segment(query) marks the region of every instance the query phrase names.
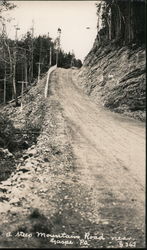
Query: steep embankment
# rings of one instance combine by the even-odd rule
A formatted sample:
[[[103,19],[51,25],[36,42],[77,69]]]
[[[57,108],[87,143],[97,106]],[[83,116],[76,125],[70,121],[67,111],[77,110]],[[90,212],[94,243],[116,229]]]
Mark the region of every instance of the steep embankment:
[[[1,166],[0,171],[0,181],[6,180],[16,168],[16,165],[24,161],[23,157],[27,149],[35,145],[38,137],[40,133],[42,126],[42,122],[44,118],[45,110],[44,90],[45,80],[41,80],[39,85],[31,86],[28,92],[24,95],[23,102],[23,107],[21,110],[21,106],[17,107],[14,106],[14,103],[9,103],[8,105],[0,107],[0,161],[1,159],[0,166]],[[18,101],[20,102],[20,98]]]
[[[0,152],[6,157],[1,158],[4,168],[0,172],[0,213],[1,217],[0,230],[0,248],[7,247],[27,248],[28,247],[42,247],[55,246],[56,240],[51,241],[42,237],[37,236],[37,232],[50,233],[54,230],[57,234],[60,228],[63,232],[61,216],[60,196],[66,196],[66,192],[60,190],[62,185],[64,189],[64,181],[68,180],[68,173],[73,169],[72,151],[66,135],[66,125],[62,113],[62,109],[59,103],[52,94],[51,89],[49,89],[49,98],[44,99],[44,92],[46,80],[46,75],[38,84],[32,87],[24,97],[22,112],[19,107],[15,107],[8,105],[0,111],[6,113],[8,118],[11,123],[11,129],[14,136],[10,141],[12,147],[7,149],[0,148]],[[13,166],[10,166],[4,158],[8,159],[14,157]],[[4,169],[7,165],[7,173]]]
[[[141,121],[145,121],[145,47],[129,46],[120,46],[110,43],[107,45],[98,45],[98,41],[96,40],[92,49],[89,53],[84,62],[82,69],[80,70],[79,77],[81,86],[82,86],[87,94],[92,96],[93,99],[97,102],[101,102],[101,104],[113,111],[125,114],[134,118],[140,119]]]

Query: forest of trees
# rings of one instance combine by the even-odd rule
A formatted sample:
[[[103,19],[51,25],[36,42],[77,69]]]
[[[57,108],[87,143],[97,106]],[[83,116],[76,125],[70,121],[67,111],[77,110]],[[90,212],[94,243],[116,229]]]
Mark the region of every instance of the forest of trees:
[[[145,13],[146,5],[145,0],[104,0],[102,1],[98,1],[96,5],[97,6],[98,24],[98,34],[97,38],[98,38],[100,44],[114,40],[119,42],[119,44],[124,44],[122,45],[134,43],[141,44],[145,43]],[[101,26],[100,28],[100,24],[101,22]]]
[[[17,97],[21,94],[22,88],[21,82],[24,82],[24,88],[30,85],[48,70],[50,66],[55,65],[56,63],[56,55],[57,49],[53,40],[49,35],[42,35],[34,38],[34,32],[33,27],[25,34],[21,40],[17,40],[17,34],[18,26],[15,27],[15,41],[7,37],[6,26],[6,21],[3,17],[3,12],[15,8],[14,4],[7,1],[3,0],[0,6],[0,22],[2,29],[0,36],[0,103],[5,103],[15,98],[15,102],[17,106]],[[75,58],[74,53],[67,53],[60,49],[59,48],[58,55],[58,67],[68,68],[73,67],[81,68],[82,64],[81,60]]]

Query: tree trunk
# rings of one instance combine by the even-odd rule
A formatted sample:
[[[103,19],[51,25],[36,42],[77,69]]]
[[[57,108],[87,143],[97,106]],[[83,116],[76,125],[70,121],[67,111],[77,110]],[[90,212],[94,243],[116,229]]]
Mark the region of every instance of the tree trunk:
[[[28,83],[27,74],[27,62],[25,62],[25,76],[26,88],[28,87],[27,81]]]
[[[6,104],[6,76],[5,74],[4,81],[4,104]]]
[[[13,87],[13,98],[14,96],[16,107],[18,104],[17,96],[16,87],[16,81],[15,77],[16,71],[16,64],[14,61],[13,66],[13,75],[12,79]]]
[[[16,84],[16,48],[14,48],[13,55],[13,72],[12,77],[13,91],[13,96],[15,100],[15,104],[17,107],[18,103],[17,97]]]
[[[21,112],[23,108],[23,101],[24,87],[24,82],[22,80],[22,84],[21,95]]]
[[[6,104],[6,60],[5,62],[6,58],[5,53],[5,47],[4,50],[4,92],[3,103]]]
[[[131,0],[129,0],[128,7],[128,40],[130,44],[131,38]]]
[[[10,68],[10,83],[12,79],[13,66],[12,63],[12,59],[11,55],[10,48],[6,41],[5,40],[5,45],[7,49],[9,58]],[[12,87],[12,93],[13,91],[13,85]],[[12,97],[12,99],[13,99],[13,98]]]

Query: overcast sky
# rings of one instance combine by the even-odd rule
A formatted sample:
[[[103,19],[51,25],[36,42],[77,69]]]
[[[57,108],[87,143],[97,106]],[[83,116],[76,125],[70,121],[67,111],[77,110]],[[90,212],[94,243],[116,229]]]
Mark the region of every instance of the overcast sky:
[[[83,59],[91,49],[96,35],[96,28],[97,22],[96,9],[95,5],[96,1],[31,1],[11,1],[17,5],[17,8],[9,12],[9,17],[11,16],[15,18],[7,28],[7,30],[9,37],[14,38],[15,33],[14,26],[16,24],[18,24],[20,28],[20,31],[18,31],[18,39],[30,29],[32,24],[32,20],[34,20],[34,27],[35,31],[34,35],[36,36],[40,34],[49,34],[54,40],[56,36],[58,28],[61,28],[62,32],[61,37],[61,48],[67,52],[73,50],[77,58]],[[86,27],[90,27],[90,29],[86,29]]]

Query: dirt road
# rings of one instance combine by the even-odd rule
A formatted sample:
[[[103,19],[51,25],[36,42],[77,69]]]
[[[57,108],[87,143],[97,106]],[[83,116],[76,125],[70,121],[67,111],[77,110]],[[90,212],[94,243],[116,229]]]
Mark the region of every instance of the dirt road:
[[[92,170],[89,172],[95,172],[97,167],[97,163],[102,166],[104,171],[105,167],[107,172],[113,167],[111,171],[115,169],[118,173],[119,170],[119,175],[115,176],[115,171],[113,174],[114,178],[124,179],[122,174],[126,171],[129,171],[130,178],[139,183],[140,187],[144,187],[145,181],[145,133],[144,124],[120,116],[107,111],[95,104],[78,89],[76,85],[76,80],[74,83],[74,77],[71,71],[58,70],[58,83],[56,87],[56,93],[69,123],[69,125],[74,134],[73,139],[74,148],[77,148],[76,155],[79,154],[78,158],[87,165],[86,169]],[[86,157],[83,157],[83,153],[86,153]],[[93,152],[92,156],[89,152]],[[93,158],[94,154],[97,158]]]
[[[128,232],[133,236],[133,232],[138,229],[143,230],[144,226],[144,196],[145,174],[145,133],[144,124],[135,121],[110,112],[95,104],[86,96],[82,92],[78,87],[76,72],[69,70],[58,69],[55,74],[55,86],[54,91],[63,109],[63,113],[68,125],[70,141],[73,148],[76,165],[75,173],[86,192],[91,189],[89,206],[91,211],[87,218],[96,223],[105,222],[101,224],[111,226],[111,224],[115,224],[114,230],[117,230],[117,226],[127,228]],[[123,232],[118,232],[119,237],[123,236]],[[129,231],[131,227],[132,232]],[[135,232],[134,236],[137,236]]]
[[[5,194],[1,203],[1,220],[0,229],[1,243],[0,247],[18,247],[61,248],[72,248],[76,247],[85,248],[103,248],[124,247],[128,248],[137,247],[141,248],[145,246],[144,240],[145,194],[145,133],[144,124],[115,114],[92,102],[78,87],[77,71],[73,70],[57,69],[51,76],[49,92],[49,96],[44,107],[44,113],[41,131],[36,144],[25,152],[21,163],[17,166],[16,171],[9,179],[0,184],[0,188]]]

